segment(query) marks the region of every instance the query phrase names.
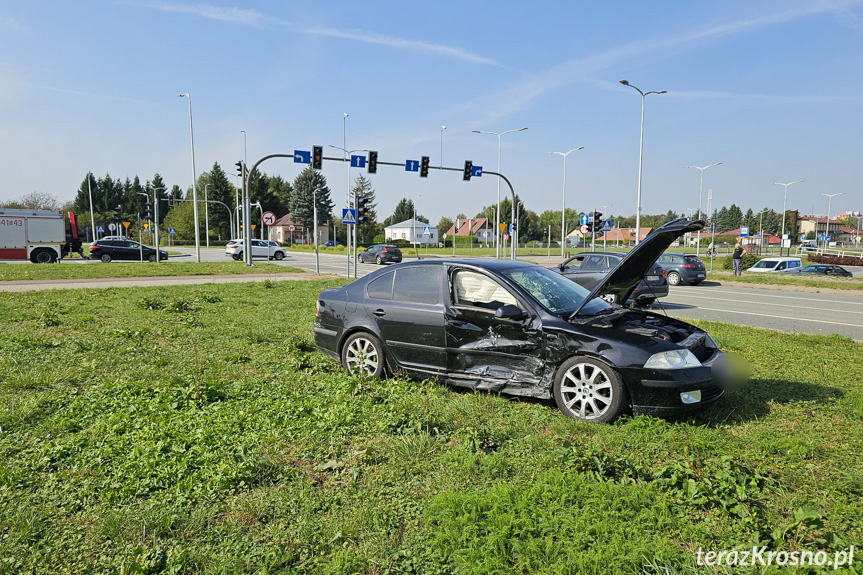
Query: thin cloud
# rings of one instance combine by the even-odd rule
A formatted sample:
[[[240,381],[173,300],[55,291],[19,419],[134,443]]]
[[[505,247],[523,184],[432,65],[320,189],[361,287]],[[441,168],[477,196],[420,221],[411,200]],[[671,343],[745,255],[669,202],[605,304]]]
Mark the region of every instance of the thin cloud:
[[[201,17],[219,21],[249,26],[260,26],[267,18],[258,11],[253,10],[234,8],[230,8],[208,5],[190,5],[162,2],[129,2],[129,5],[151,8],[166,12],[197,15]]]
[[[843,103],[848,104],[856,104],[863,103],[863,97],[846,96],[813,95],[755,94],[715,91],[674,91],[668,93],[669,98],[690,99],[744,99],[757,100],[775,103],[798,103],[831,104]]]
[[[499,66],[500,64],[491,59],[455,47],[383,35],[361,31],[346,31],[325,27],[297,28],[286,21],[271,17],[254,10],[243,10],[235,8],[226,8],[209,5],[188,5],[165,2],[129,2],[133,5],[174,13],[191,14],[210,19],[242,25],[259,27],[268,24],[291,28],[306,34],[342,39],[446,57],[477,64]]]
[[[458,48],[437,44],[380,35],[372,33],[358,32],[348,32],[334,29],[317,27],[304,30],[308,34],[318,35],[351,40],[364,43],[374,44],[415,51],[459,59],[473,63],[500,66],[494,60],[473,54]]]
[[[27,82],[22,82],[22,84],[41,89],[64,93],[97,98],[130,102],[140,104],[151,104],[147,101],[123,96],[116,96],[86,92],[57,87],[53,86],[43,85]]]
[[[21,31],[25,30],[25,26],[18,20],[12,17],[6,16],[0,16],[0,29],[3,29],[15,31]]]

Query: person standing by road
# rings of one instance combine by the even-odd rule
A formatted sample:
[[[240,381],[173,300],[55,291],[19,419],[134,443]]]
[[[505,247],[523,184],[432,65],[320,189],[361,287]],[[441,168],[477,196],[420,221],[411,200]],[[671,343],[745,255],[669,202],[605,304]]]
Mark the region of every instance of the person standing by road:
[[[742,276],[742,255],[746,253],[746,251],[738,241],[735,245],[734,250],[732,254],[733,270],[733,275],[738,276]]]

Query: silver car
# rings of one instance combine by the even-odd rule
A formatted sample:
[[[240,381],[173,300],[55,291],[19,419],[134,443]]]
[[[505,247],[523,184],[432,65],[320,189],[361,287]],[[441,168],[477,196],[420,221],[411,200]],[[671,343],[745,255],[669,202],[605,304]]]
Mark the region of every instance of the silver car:
[[[252,239],[252,258],[260,258],[273,259],[279,261],[286,257],[286,251],[277,242],[273,241]],[[238,261],[243,259],[244,248],[242,239],[235,239],[229,241],[226,247],[226,255],[231,257],[235,260]]]

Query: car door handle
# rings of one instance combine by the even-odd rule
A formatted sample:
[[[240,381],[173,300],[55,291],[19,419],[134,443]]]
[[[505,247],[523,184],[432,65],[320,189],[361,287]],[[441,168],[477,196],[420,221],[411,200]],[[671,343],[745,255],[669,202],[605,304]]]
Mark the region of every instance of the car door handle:
[[[373,312],[373,314],[379,317],[386,315],[386,314],[385,310],[379,308]]]

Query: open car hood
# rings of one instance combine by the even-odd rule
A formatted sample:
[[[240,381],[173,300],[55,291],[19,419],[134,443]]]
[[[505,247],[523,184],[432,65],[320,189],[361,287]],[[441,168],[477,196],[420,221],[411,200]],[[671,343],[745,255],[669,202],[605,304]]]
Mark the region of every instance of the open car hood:
[[[585,306],[589,302],[598,296],[610,303],[622,304],[627,301],[637,285],[644,277],[660,256],[671,244],[675,240],[686,233],[701,230],[705,225],[704,221],[681,218],[667,223],[654,230],[626,255],[595,287],[572,316],[577,315]]]

